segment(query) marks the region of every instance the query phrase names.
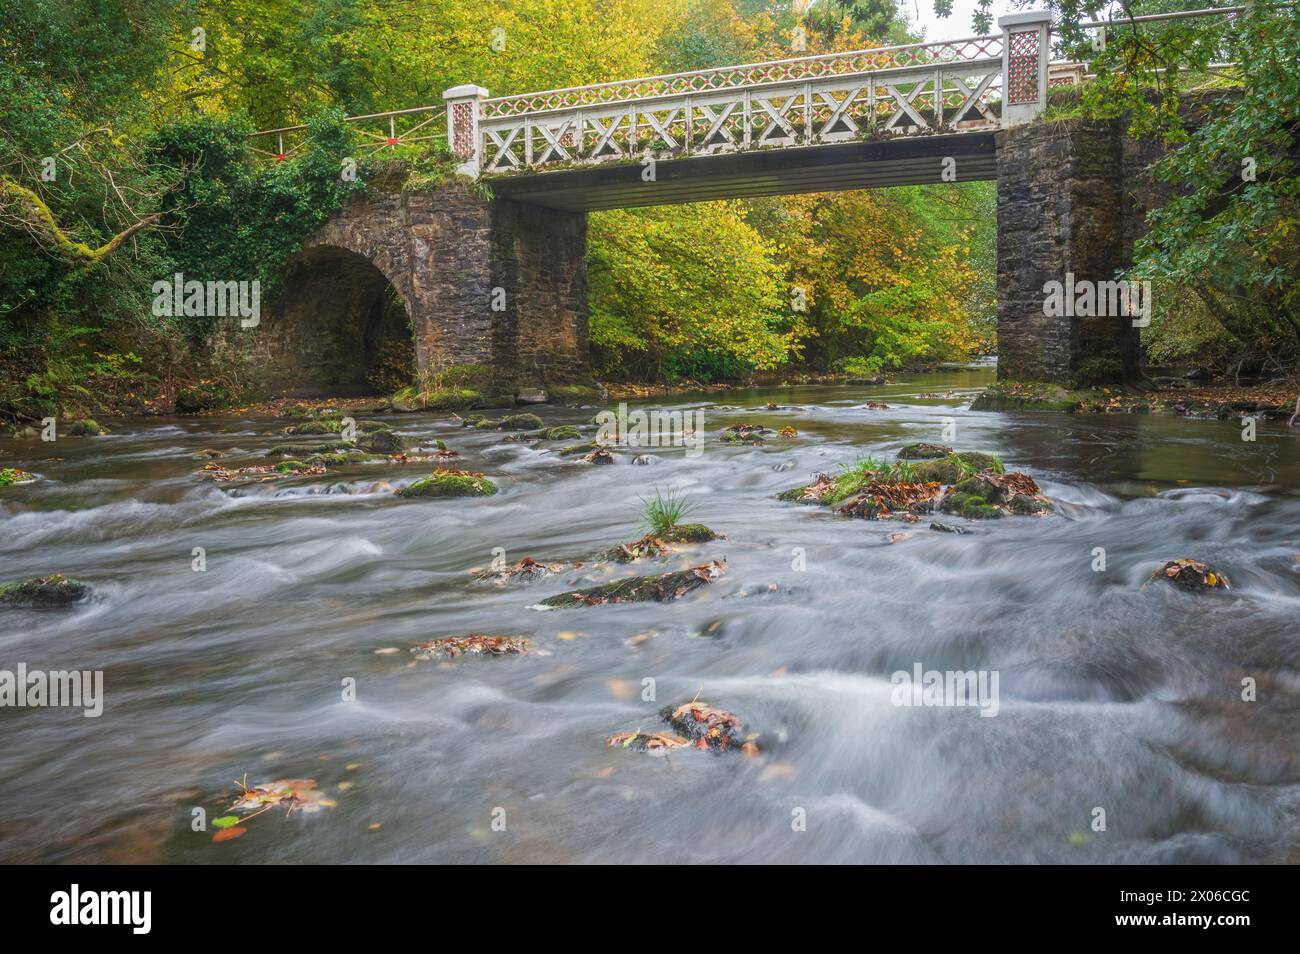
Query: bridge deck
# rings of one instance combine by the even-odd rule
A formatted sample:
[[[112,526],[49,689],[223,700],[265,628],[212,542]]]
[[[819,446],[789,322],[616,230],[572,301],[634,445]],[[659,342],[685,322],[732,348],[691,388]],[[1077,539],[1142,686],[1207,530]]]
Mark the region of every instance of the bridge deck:
[[[941,182],[944,157],[955,159],[955,181],[991,180],[996,176],[995,132],[989,130],[726,154],[659,161],[654,165],[654,181],[644,181],[642,163],[607,164],[559,171],[487,177],[495,195],[506,199],[556,209],[580,211],[686,203],[728,198],[838,191]]]

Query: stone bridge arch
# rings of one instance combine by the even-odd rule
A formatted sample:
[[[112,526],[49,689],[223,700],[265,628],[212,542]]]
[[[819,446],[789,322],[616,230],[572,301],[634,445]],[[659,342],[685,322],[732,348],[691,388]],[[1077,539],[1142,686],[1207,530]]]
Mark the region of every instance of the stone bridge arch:
[[[286,264],[283,289],[258,330],[253,366],[264,390],[298,394],[382,391],[367,382],[365,369],[374,364],[376,327],[391,339],[396,308],[406,326],[412,374],[472,366],[484,368],[490,390],[512,395],[518,387],[551,386],[588,379],[587,358],[586,216],[483,197],[459,179],[437,190],[386,192],[373,187],[351,200]],[[389,292],[396,303],[383,304]]]

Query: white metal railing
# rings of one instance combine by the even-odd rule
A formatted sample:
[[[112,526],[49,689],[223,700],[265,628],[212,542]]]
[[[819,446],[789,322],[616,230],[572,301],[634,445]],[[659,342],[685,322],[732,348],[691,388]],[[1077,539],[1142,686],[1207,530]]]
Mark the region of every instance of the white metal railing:
[[[1002,36],[997,35],[928,43],[904,45],[810,56],[670,74],[492,98],[484,101],[482,117],[491,118],[582,106],[599,105],[655,97],[709,92],[767,83],[866,73],[885,69],[1000,58],[1002,51]]]

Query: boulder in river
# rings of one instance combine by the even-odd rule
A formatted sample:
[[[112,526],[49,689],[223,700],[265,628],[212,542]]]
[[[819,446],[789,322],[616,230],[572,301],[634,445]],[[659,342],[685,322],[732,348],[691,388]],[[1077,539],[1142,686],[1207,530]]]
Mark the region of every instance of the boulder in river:
[[[905,444],[898,452],[897,457],[901,460],[926,460],[947,457],[955,452],[952,448],[940,444],[921,442]]]
[[[598,555],[595,559],[626,563],[649,557],[663,556],[671,552],[669,544],[703,543],[718,539],[720,535],[702,524],[681,524],[651,532],[636,541],[621,544]]]
[[[475,579],[494,582],[498,585],[504,585],[509,582],[531,583],[560,572],[567,566],[563,562],[545,563],[526,557],[516,564],[499,568],[476,568],[469,571]]]
[[[71,424],[67,431],[68,436],[77,437],[87,437],[100,436],[107,433],[106,429],[102,428],[97,422],[90,418],[86,418],[75,422]]]
[[[649,601],[668,602],[676,600],[722,576],[727,566],[724,559],[688,569],[655,576],[641,576],[626,578],[594,587],[563,593],[542,601],[541,606],[552,608],[568,608],[616,603],[645,602]]]
[[[577,427],[573,425],[560,425],[545,429],[543,433],[543,438],[550,441],[567,440],[576,440],[580,439],[580,433]]]
[[[385,429],[359,434],[354,443],[359,448],[376,453],[389,454],[399,454],[405,449],[405,440],[399,435],[390,429]]]
[[[719,438],[722,443],[733,444],[762,446],[768,437],[775,433],[771,429],[757,425],[746,425],[742,424],[729,426],[723,430]]]
[[[1051,503],[1042,495],[1036,482],[1027,474],[1016,472],[1000,474],[989,471],[984,471],[955,484],[943,498],[939,508],[945,512],[975,519],[987,519],[1001,517],[1009,513],[1035,515],[1051,512]]]
[[[678,706],[665,706],[659,714],[682,736],[693,742],[696,748],[706,748],[722,751],[733,749],[756,753],[757,749],[752,740],[741,735],[743,724],[736,715],[697,699]]]
[[[582,457],[583,462],[602,465],[614,464],[616,462],[614,457],[610,451],[604,447],[598,447]]]
[[[1231,588],[1226,575],[1216,570],[1205,563],[1187,558],[1168,561],[1162,566],[1153,571],[1148,579],[1148,583],[1162,580],[1186,590],[1196,592],[1219,589],[1226,590]]]
[[[54,574],[49,576],[22,580],[0,585],[0,605],[35,608],[47,608],[67,606],[85,599],[90,595],[91,589],[88,585],[60,574]]]
[[[399,496],[415,498],[487,496],[497,493],[497,488],[484,474],[460,470],[446,470],[438,469],[430,475],[396,491]]]
[[[504,416],[498,423],[498,427],[503,430],[527,431],[544,428],[544,422],[536,415],[529,412]]]
[[[559,449],[557,453],[562,456],[588,455],[602,446],[595,441],[589,441],[572,445],[568,445]]]

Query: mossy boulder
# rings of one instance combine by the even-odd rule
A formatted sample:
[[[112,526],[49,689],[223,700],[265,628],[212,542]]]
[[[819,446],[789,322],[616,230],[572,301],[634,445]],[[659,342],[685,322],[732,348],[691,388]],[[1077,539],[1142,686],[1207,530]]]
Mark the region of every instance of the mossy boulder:
[[[451,387],[431,389],[422,391],[414,387],[409,387],[396,392],[389,400],[389,405],[394,412],[414,412],[424,410],[460,410],[468,408],[492,406],[490,398],[478,389],[467,387]]]
[[[67,431],[68,436],[77,437],[87,437],[100,436],[108,432],[97,423],[97,422],[90,418],[86,418],[75,422],[71,424]]]
[[[550,608],[569,608],[616,603],[657,602],[674,601],[701,587],[713,582],[725,573],[725,562],[716,561],[699,567],[652,576],[639,576],[622,579],[594,587],[568,592],[543,600],[540,605]]]
[[[500,428],[500,421],[495,419],[490,419],[484,417],[473,421],[473,423],[468,425],[477,430],[495,430]]]
[[[898,452],[897,457],[901,460],[927,460],[947,457],[954,453],[953,449],[944,445],[922,442],[906,444]]]
[[[305,459],[304,464],[309,467],[331,467],[357,463],[380,462],[381,459],[375,457],[371,454],[360,450],[339,450],[326,453],[313,454]]]
[[[941,501],[940,508],[943,512],[965,517],[969,519],[994,519],[1004,517],[1004,511],[990,504],[985,497],[974,494],[953,490],[948,493]]]
[[[359,435],[353,443],[360,449],[382,454],[395,454],[402,453],[405,449],[405,440],[399,435],[390,429],[384,428]]]
[[[550,385],[547,389],[551,402],[574,403],[586,403],[600,401],[608,398],[605,389],[594,383],[575,383],[569,384]]]
[[[580,443],[581,444],[570,445],[560,448],[557,453],[563,456],[587,455],[599,449],[602,446],[595,441]]]
[[[302,461],[294,459],[289,459],[276,464],[274,469],[277,473],[288,474],[307,469],[308,465]]]
[[[86,584],[69,578],[61,574],[12,582],[0,586],[0,605],[36,608],[47,608],[67,606],[85,599],[91,594],[91,588]]]
[[[1010,513],[1031,515],[1051,512],[1051,504],[1040,492],[1036,483],[1029,475],[1016,472],[1001,474],[990,471],[984,471],[957,483],[942,500],[941,509],[945,512],[976,519],[993,519]]]
[[[962,452],[950,454],[942,458],[920,460],[909,465],[913,479],[926,482],[935,481],[947,484],[955,484],[964,479],[985,470],[1001,474],[1004,470],[1003,465],[995,455],[978,452]]]
[[[655,535],[666,542],[683,544],[707,542],[718,539],[719,535],[709,527],[698,523],[677,524]]]
[[[292,435],[315,435],[338,434],[343,430],[344,422],[344,417],[328,417],[303,422],[285,428],[285,433]],[[361,434],[371,433],[383,430],[391,430],[390,426],[379,421],[355,421],[355,432]]]
[[[744,445],[761,446],[765,444],[767,438],[773,436],[775,432],[768,428],[757,425],[734,425],[723,429],[719,439],[722,443]]]
[[[498,427],[503,430],[524,431],[540,429],[544,427],[544,423],[540,417],[530,412],[504,416],[498,423]]]
[[[280,457],[303,458],[318,454],[326,454],[341,450],[354,449],[353,444],[335,442],[301,443],[290,442],[275,445],[266,452],[265,457]]]
[[[412,498],[489,496],[497,493],[498,488],[482,474],[467,471],[435,470],[431,475],[396,491],[397,495]]]
[[[576,440],[580,439],[580,433],[577,427],[573,425],[559,425],[544,430],[543,434],[544,439],[552,441],[565,440]]]

